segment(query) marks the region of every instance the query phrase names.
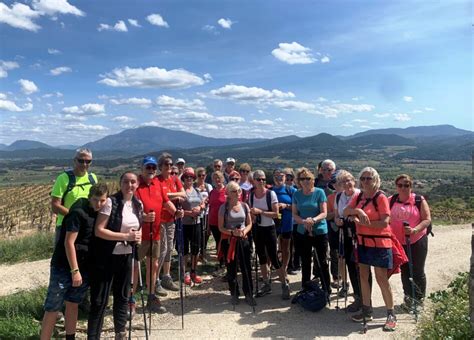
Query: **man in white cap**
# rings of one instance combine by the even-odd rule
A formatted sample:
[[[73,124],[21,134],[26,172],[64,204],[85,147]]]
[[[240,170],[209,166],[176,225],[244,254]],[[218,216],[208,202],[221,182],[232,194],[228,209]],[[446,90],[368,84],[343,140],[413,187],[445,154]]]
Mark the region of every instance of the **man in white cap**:
[[[231,157],[228,157],[226,160],[226,167],[224,173],[225,181],[226,185],[229,181],[230,175],[235,169],[235,159]]]
[[[181,181],[181,177],[184,171],[186,161],[182,158],[177,158],[176,163],[177,168],[178,166],[178,177]]]

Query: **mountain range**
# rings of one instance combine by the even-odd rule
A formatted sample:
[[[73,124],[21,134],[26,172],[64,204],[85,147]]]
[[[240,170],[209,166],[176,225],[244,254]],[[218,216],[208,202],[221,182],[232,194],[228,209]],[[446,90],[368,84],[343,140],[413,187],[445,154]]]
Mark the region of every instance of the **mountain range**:
[[[474,144],[474,132],[457,128],[450,125],[439,125],[435,126],[421,126],[402,129],[395,128],[370,130],[345,137],[323,133],[309,137],[287,136],[270,139],[218,138],[207,137],[187,132],[171,130],[159,127],[143,127],[125,130],[117,134],[107,136],[98,140],[84,145],[92,150],[97,158],[108,159],[127,158],[148,153],[159,155],[163,150],[172,151],[176,157],[185,157],[191,160],[204,157],[209,159],[217,157],[224,158],[230,155],[239,159],[256,158],[260,157],[280,159],[303,159],[318,154],[318,158],[329,157],[342,159],[354,157],[358,152],[377,152],[383,149],[388,155],[409,158],[442,160],[471,158]],[[0,145],[0,159],[63,159],[71,157],[71,150],[76,146],[53,147],[38,141],[19,140],[9,145]]]

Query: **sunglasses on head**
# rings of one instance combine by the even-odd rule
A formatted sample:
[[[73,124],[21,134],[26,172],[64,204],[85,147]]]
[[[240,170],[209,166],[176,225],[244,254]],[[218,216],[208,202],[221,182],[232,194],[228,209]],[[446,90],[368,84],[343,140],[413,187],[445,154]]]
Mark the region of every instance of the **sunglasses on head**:
[[[402,184],[401,183],[397,184],[397,187],[400,188],[410,188],[411,185],[409,184]]]
[[[301,177],[300,176],[299,181],[309,181],[313,178],[309,177]]]
[[[152,165],[147,165],[145,168],[148,170],[155,170],[158,168],[156,166]]]
[[[92,160],[88,159],[84,159],[76,158],[76,161],[81,164],[91,164]]]
[[[361,182],[365,181],[369,181],[373,180],[373,177],[366,177],[362,176],[361,178],[360,176],[360,181],[363,181]]]
[[[266,178],[256,178],[255,181],[261,182],[265,182],[266,180]]]

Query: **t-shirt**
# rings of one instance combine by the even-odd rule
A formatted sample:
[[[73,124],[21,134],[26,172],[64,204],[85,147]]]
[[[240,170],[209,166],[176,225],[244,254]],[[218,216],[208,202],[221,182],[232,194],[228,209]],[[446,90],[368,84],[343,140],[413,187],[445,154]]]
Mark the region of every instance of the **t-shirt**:
[[[293,194],[293,204],[295,204],[299,215],[303,220],[309,217],[313,218],[320,214],[320,204],[327,201],[326,195],[322,189],[318,188],[314,188],[313,192],[306,196],[301,189],[297,191]],[[328,233],[327,223],[325,218],[318,223],[313,225],[313,229],[312,231],[313,235],[322,235]],[[304,235],[306,230],[303,224],[298,224],[297,228],[297,232]]]
[[[294,187],[290,187],[285,185],[278,187],[273,186],[272,190],[276,193],[277,197],[279,203],[283,203],[291,205],[292,203],[292,197],[296,190]],[[281,216],[281,232],[289,232],[293,230],[293,222],[291,206],[288,207],[288,208],[280,210]]]
[[[186,199],[183,201],[182,206],[183,210],[191,210],[196,207],[200,205],[202,201],[200,193],[196,191],[193,187],[191,187],[191,191],[189,193],[186,189],[185,191],[186,195]],[[184,216],[182,220],[183,224],[186,225],[191,225],[200,223],[200,216],[194,217],[188,216]]]
[[[360,191],[360,189],[354,189],[354,193],[353,194],[349,196],[344,193],[346,192],[342,192],[340,195],[339,202],[337,202],[337,198],[338,194],[334,197],[334,210],[338,212],[338,214],[339,218],[344,216],[343,211],[349,203],[354,195],[357,195]]]
[[[133,205],[131,201],[127,201],[129,202],[124,202],[122,213],[122,223],[120,231],[122,233],[128,233],[132,229],[138,230],[140,223],[137,217],[133,212]],[[115,247],[112,253],[116,255],[127,254],[132,254],[132,248],[128,242],[126,246],[124,242],[117,242]],[[108,198],[106,203],[99,213],[108,216],[110,216],[112,208],[112,202],[110,198]]]
[[[64,244],[65,240],[66,232],[71,232],[78,233],[75,241],[76,249],[76,257],[80,271],[87,270],[87,266],[88,246],[93,235],[95,221],[97,214],[90,205],[88,199],[82,198],[74,203],[64,220],[64,228],[60,228],[60,235],[59,240],[56,244],[51,261],[51,266],[71,270],[67,257]]]
[[[384,228],[377,228],[368,226],[364,226],[356,222],[356,230],[358,237],[358,243],[371,247],[392,248],[392,243],[389,237],[391,234],[391,230],[390,225]],[[354,195],[348,205],[351,209],[360,208],[365,205],[363,210],[371,221],[376,221],[381,219],[381,215],[390,215],[389,203],[387,198],[382,192],[377,198],[377,208],[376,210],[372,200],[366,205],[366,200],[363,196],[357,205],[356,204],[358,195]],[[371,239],[362,237],[362,235],[389,236],[386,238],[377,238]],[[362,191],[359,195],[363,195]]]
[[[260,209],[264,211],[269,211],[266,198],[266,191],[262,198],[257,198],[253,192],[253,196],[254,194],[253,201],[253,205],[252,207]],[[260,222],[257,224],[262,227],[268,227],[274,225],[274,221],[273,218],[268,217],[261,214],[260,217]],[[276,194],[274,191],[270,191],[271,199],[271,205],[278,203],[278,199]]]
[[[66,196],[63,204],[66,208],[70,208],[78,199],[83,198],[88,198],[89,192],[92,185],[89,181],[89,176],[87,172],[84,176],[76,176],[76,184],[73,188]],[[58,176],[55,182],[51,193],[51,197],[59,198],[61,199],[66,191],[69,183],[69,178],[68,173],[64,172]],[[60,227],[64,217],[61,213],[57,215],[56,226]],[[97,178],[95,174],[92,173],[92,176],[97,183]]]
[[[244,207],[245,203],[239,203],[240,207],[239,211],[237,212],[232,209],[228,209],[227,215],[224,219],[224,228],[231,230],[245,228],[246,216]],[[226,204],[222,204],[219,209],[219,215],[224,217],[226,206]],[[249,209],[247,206],[247,212]]]
[[[210,194],[209,197],[209,225],[217,226],[218,224],[218,213],[220,206],[226,202],[226,190],[224,186],[222,189],[213,189]]]
[[[135,193],[136,198],[142,202],[144,209],[144,213],[148,214],[152,209],[155,213],[155,220],[153,223],[153,240],[160,240],[160,228],[162,208],[163,203],[169,202],[169,199],[167,193],[163,188],[160,181],[155,176],[148,186],[141,176],[139,178],[139,186]],[[142,240],[150,240],[150,223],[143,223],[142,236]]]
[[[421,216],[420,212],[416,206],[415,201],[416,194],[412,193],[409,198],[407,202],[402,203],[396,200],[391,209],[390,217],[391,215],[390,224],[393,232],[399,241],[404,245],[406,244],[406,238],[403,223],[404,221],[408,222],[411,228],[415,228],[421,221]],[[416,242],[420,239],[427,233],[426,227],[422,232],[415,234],[410,235],[410,241],[412,244]],[[390,202],[391,198],[389,196],[388,201]],[[421,198],[424,200],[424,197]]]
[[[165,180],[161,174],[157,177],[166,193],[175,193],[181,191],[183,188],[181,181],[179,180],[177,176],[170,176],[166,179]],[[168,211],[166,209],[162,209],[161,212],[161,222],[164,223],[173,222],[174,220],[174,215],[173,215]]]
[[[203,201],[206,200],[209,196],[210,192],[213,190],[212,185],[208,184],[209,183],[204,182],[205,188],[200,188],[196,186],[195,187],[196,190],[200,193],[202,202]],[[201,211],[201,217],[208,214],[209,212],[209,206],[207,205],[206,209]]]

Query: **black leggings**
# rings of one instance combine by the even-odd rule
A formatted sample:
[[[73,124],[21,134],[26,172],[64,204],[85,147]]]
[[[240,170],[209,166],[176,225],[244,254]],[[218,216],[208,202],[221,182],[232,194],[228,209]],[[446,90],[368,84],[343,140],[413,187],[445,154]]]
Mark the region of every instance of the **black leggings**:
[[[214,225],[210,225],[210,230],[214,239],[216,243],[216,249],[218,246],[221,238],[221,234],[219,230],[218,226]]]
[[[113,255],[110,262],[105,266],[92,268],[90,276],[90,286],[91,304],[87,331],[88,339],[100,339],[103,323],[104,316],[107,305],[111,289],[113,293],[113,310],[114,328],[115,332],[123,332],[126,330],[128,299],[130,290],[131,272],[131,261],[132,257],[129,253],[128,255]]]
[[[267,254],[270,259],[271,263],[275,269],[279,269],[282,266],[278,258],[277,249],[277,242],[276,229],[274,225],[272,226],[264,226],[266,227],[258,226],[256,228],[255,239],[256,251],[259,258],[259,264],[263,265],[268,263]]]
[[[201,241],[201,224],[194,224],[192,225],[183,225],[184,250],[184,255],[187,255],[191,253],[191,255],[195,256],[199,254],[200,245]]]
[[[330,287],[330,282],[329,267],[327,261],[328,240],[328,236],[327,234],[311,236],[309,234],[305,234],[303,240],[303,245],[301,254],[302,260],[302,285],[311,280],[311,265],[313,254],[313,246],[316,250],[317,256],[318,256],[320,265],[319,268],[323,289],[326,289],[329,294],[331,290]],[[316,261],[313,265],[317,265]]]
[[[425,261],[427,256],[428,248],[428,238],[425,234],[425,236],[412,245],[411,243],[411,248],[413,267],[413,279],[415,286],[415,298],[419,300],[425,297],[426,291],[426,277],[424,269],[425,269]],[[409,264],[407,263],[401,266],[401,276],[404,294],[406,296],[412,297],[412,289],[410,279]],[[408,256],[407,246],[403,245],[405,252]]]
[[[332,229],[333,221],[328,221],[328,233],[330,252],[330,271],[334,281],[335,280],[336,280],[338,276],[338,265],[339,243],[339,231],[335,231]]]
[[[237,279],[237,262],[242,274],[242,289],[245,296],[253,296],[253,290],[252,275],[250,244],[248,239],[237,239],[237,242],[235,251],[234,260],[228,263],[226,262],[228,284],[231,295],[236,296],[240,296],[239,285]],[[221,243],[222,250],[226,258],[229,247],[229,240],[225,239]]]

